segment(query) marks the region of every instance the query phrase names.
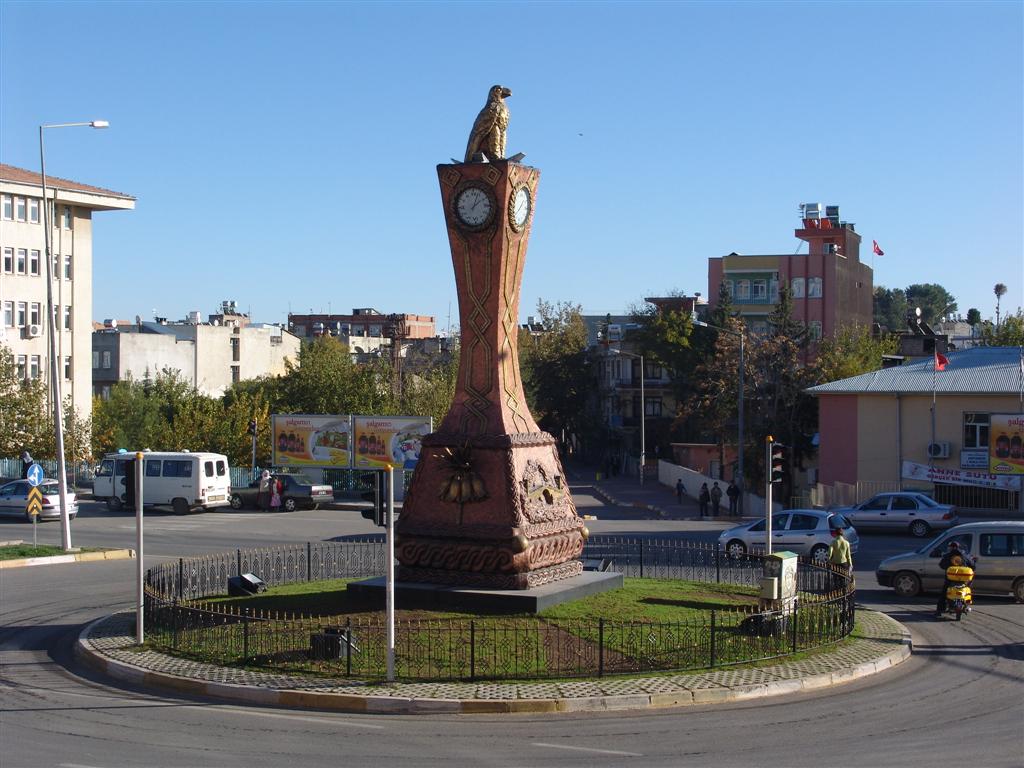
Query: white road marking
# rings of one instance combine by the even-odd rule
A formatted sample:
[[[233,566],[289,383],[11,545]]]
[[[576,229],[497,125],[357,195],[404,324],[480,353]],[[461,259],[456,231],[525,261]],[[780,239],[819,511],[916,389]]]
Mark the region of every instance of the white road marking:
[[[308,722],[334,727],[339,725],[356,728],[383,730],[385,726],[360,722],[353,722],[338,718],[301,716],[285,713],[265,712],[228,707],[219,709],[219,711],[227,711],[248,716],[275,718],[297,721]]]
[[[574,746],[552,744],[546,743],[534,743],[530,746],[545,748],[561,749],[565,750],[589,752],[601,754],[635,757],[642,757],[642,754],[631,752]]]

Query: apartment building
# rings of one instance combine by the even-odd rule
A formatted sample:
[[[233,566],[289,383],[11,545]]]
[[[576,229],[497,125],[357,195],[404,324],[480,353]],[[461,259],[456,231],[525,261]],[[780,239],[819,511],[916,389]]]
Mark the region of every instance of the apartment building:
[[[92,371],[90,366],[92,327],[93,216],[95,212],[134,209],[136,198],[119,192],[56,177],[47,177],[47,202],[50,211],[52,264],[46,265],[42,189],[40,173],[0,163],[0,308],[0,342],[11,350],[21,376],[50,381],[47,317],[47,276],[52,273],[54,315],[58,368],[63,379],[61,390],[64,398],[70,397],[77,411],[87,417],[91,411]]]

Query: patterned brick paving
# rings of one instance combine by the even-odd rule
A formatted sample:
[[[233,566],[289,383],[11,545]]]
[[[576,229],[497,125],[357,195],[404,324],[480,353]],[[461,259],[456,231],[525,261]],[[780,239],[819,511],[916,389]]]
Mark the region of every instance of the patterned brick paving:
[[[883,614],[862,610],[858,614],[858,621],[866,637],[853,640],[836,650],[793,661],[782,661],[764,666],[738,669],[726,668],[706,672],[643,678],[606,678],[565,682],[400,683],[391,685],[369,684],[338,678],[288,675],[221,667],[182,659],[151,651],[134,651],[134,613],[117,613],[94,625],[84,641],[94,654],[148,671],[163,673],[193,680],[233,684],[267,689],[338,693],[411,699],[496,700],[571,699],[638,694],[669,694],[677,692],[735,688],[835,673],[881,659],[901,647],[902,627]]]

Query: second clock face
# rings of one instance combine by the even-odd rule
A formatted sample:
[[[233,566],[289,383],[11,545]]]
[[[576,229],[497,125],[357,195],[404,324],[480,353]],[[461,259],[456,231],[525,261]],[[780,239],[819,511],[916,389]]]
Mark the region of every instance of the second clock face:
[[[532,196],[529,187],[524,184],[518,187],[509,202],[509,220],[512,227],[517,233],[524,229],[532,210]]]
[[[494,213],[494,203],[490,192],[482,186],[471,185],[457,193],[455,200],[455,212],[460,222],[469,229],[482,229],[492,220]]]

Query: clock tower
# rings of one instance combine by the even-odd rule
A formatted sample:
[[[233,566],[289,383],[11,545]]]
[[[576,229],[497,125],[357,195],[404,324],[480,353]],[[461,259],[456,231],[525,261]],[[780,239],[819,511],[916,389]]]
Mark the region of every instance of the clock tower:
[[[583,572],[579,557],[588,534],[572,500],[553,436],[541,431],[527,408],[518,363],[518,314],[521,283],[540,174],[538,170],[511,160],[441,164],[437,169],[458,292],[461,338],[458,380],[451,408],[437,431],[423,439],[423,450],[397,522],[398,581],[500,589],[525,589],[575,576]]]

